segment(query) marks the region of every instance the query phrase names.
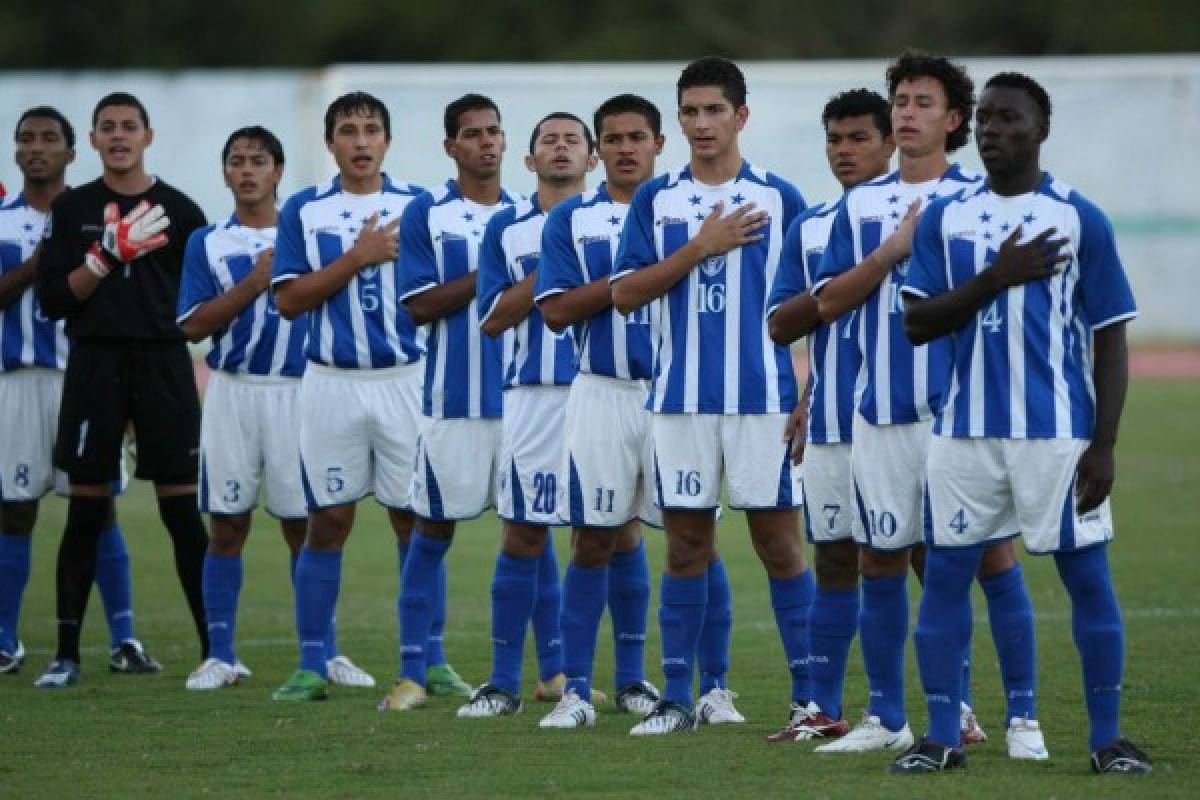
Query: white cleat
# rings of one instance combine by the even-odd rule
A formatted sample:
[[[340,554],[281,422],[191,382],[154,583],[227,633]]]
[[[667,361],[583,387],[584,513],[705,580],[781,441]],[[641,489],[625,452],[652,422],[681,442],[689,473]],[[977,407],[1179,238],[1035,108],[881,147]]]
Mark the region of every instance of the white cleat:
[[[695,731],[697,727],[697,717],[691,710],[670,701],[660,700],[653,710],[640,722],[630,730],[630,735],[636,736],[657,735],[666,735],[674,733]]]
[[[236,659],[233,665],[233,670],[238,680],[246,678],[252,677],[253,673],[251,671],[244,663]]]
[[[699,698],[696,707],[696,716],[699,723],[712,725],[744,723],[746,718],[734,707],[733,702],[738,695],[728,689],[718,687],[711,690]]]
[[[890,750],[905,751],[914,744],[914,738],[907,723],[898,731],[892,731],[883,726],[879,717],[864,713],[861,723],[844,736],[833,741],[815,748],[815,752],[826,753],[864,752]]]
[[[1047,760],[1049,756],[1040,727],[1037,721],[1023,717],[1011,719],[1006,735],[1008,754],[1010,758],[1024,760]]]
[[[376,686],[375,678],[360,668],[344,655],[339,655],[327,661],[327,667],[328,679],[330,683],[350,687],[371,688]]]
[[[546,729],[568,729],[588,727],[594,727],[596,720],[596,712],[594,706],[590,703],[581,699],[575,691],[571,690],[564,693],[562,698],[551,712],[541,719],[538,724],[539,728]]]
[[[189,675],[185,684],[187,690],[212,690],[235,685],[239,678],[235,667],[217,659],[211,657],[206,660]]]
[[[523,706],[519,697],[501,688],[488,684],[484,684],[475,690],[470,701],[459,708],[455,714],[460,718],[483,718],[512,715],[520,712]]]

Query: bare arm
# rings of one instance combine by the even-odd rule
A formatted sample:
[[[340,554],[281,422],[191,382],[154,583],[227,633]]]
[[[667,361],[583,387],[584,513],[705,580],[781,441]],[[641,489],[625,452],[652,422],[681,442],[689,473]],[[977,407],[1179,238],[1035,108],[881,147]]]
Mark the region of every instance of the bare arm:
[[[784,440],[791,443],[791,460],[794,465],[800,465],[803,460],[806,438],[806,428],[808,416],[808,406],[811,393],[813,378],[809,372],[804,389],[795,407],[790,414],[785,427]]]
[[[19,298],[27,288],[31,286],[35,280],[37,267],[37,251],[31,258],[16,268],[0,275],[0,310],[2,310]]]
[[[819,290],[818,305],[820,319],[825,322],[832,322],[848,311],[861,305],[866,299],[884,280],[893,266],[908,256],[911,251],[912,239],[919,217],[920,201],[916,200],[910,205],[896,230],[861,262],[828,282]]]
[[[397,230],[401,220],[396,219],[382,227],[377,227],[377,214],[370,217],[364,225],[353,247],[326,266],[290,280],[280,282],[275,285],[276,301],[281,315],[290,320],[316,307],[345,286],[356,273],[367,265],[394,261],[398,252]]]
[[[474,272],[468,272],[460,277],[445,283],[434,285],[418,294],[412,295],[405,300],[404,304],[416,325],[424,325],[451,315],[470,303],[476,295],[477,277]]]
[[[818,309],[818,301],[807,292],[790,298],[778,306],[768,320],[768,333],[773,342],[781,346],[786,346],[812,332],[821,321]]]
[[[501,335],[504,331],[517,325],[527,317],[533,309],[533,297],[536,272],[535,270],[518,282],[501,293],[487,318],[481,322],[481,330],[486,334],[493,337]]]
[[[572,324],[588,318],[613,305],[612,292],[607,275],[585,285],[545,297],[537,304],[547,325],[554,333],[560,333]]]
[[[1128,354],[1126,338],[1126,325],[1122,322],[1095,331],[1093,377],[1096,395],[1096,423],[1091,443],[1080,458],[1076,474],[1077,513],[1083,515],[1099,506],[1111,492],[1115,477],[1114,449],[1128,384]]]
[[[254,268],[242,280],[229,290],[196,307],[189,316],[180,323],[180,328],[190,342],[198,342],[227,326],[264,291],[268,289],[270,284],[273,249],[266,249],[257,257]]]

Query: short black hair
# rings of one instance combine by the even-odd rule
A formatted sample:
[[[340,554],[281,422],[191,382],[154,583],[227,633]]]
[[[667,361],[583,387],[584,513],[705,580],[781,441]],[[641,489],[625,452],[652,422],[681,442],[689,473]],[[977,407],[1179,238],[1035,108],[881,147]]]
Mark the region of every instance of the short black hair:
[[[941,84],[946,95],[948,109],[959,111],[962,118],[960,126],[946,136],[945,150],[953,152],[966,144],[970,131],[970,122],[974,106],[974,85],[965,68],[944,57],[931,55],[917,50],[907,50],[888,67],[886,77],[890,99],[894,99],[899,84],[904,81],[924,77],[933,78]]]
[[[95,106],[92,117],[92,125],[95,129],[101,111],[106,108],[118,106],[125,107],[132,107],[137,109],[144,127],[149,128],[148,114],[143,104],[134,95],[124,92],[115,92],[102,97]]]
[[[731,60],[715,56],[708,56],[693,61],[684,68],[677,82],[677,102],[681,101],[684,90],[690,88],[711,86],[720,88],[724,97],[737,109],[745,105],[747,93],[745,77],[739,67]]]
[[[460,129],[459,118],[464,112],[482,110],[490,110],[495,112],[498,122],[501,118],[501,113],[494,101],[487,97],[476,93],[468,93],[448,104],[444,112],[444,126],[446,139],[455,139]]]
[[[548,114],[541,119],[535,126],[531,134],[529,146],[529,152],[532,154],[542,126],[546,122],[553,120],[568,120],[576,122],[581,126],[588,146],[589,154],[593,153],[595,148],[595,140],[591,131],[585,122],[577,116],[569,112],[558,111]]]
[[[830,121],[839,121],[850,117],[871,116],[882,137],[885,138],[892,134],[892,128],[889,102],[878,93],[865,88],[857,88],[840,93],[830,98],[823,110],[821,119],[823,127],[827,128]]]
[[[391,137],[390,115],[387,108],[382,101],[367,92],[355,91],[343,95],[334,100],[327,108],[324,119],[325,135],[326,142],[332,141],[337,117],[342,116],[349,116],[357,113],[378,114],[382,121],[386,138],[390,141]]]
[[[235,141],[239,139],[245,139],[256,142],[271,156],[276,166],[282,166],[285,162],[283,147],[279,139],[263,126],[255,125],[240,128],[231,133],[222,149],[221,158],[223,164],[227,158]]]
[[[594,112],[593,120],[594,130],[597,137],[601,135],[604,120],[608,117],[623,113],[636,113],[643,116],[655,137],[661,136],[661,114],[658,108],[650,101],[640,96],[629,93],[625,93],[613,97],[605,101]]]
[[[1045,89],[1034,79],[1024,74],[1015,72],[1001,72],[989,78],[983,89],[995,87],[1016,89],[1024,91],[1032,98],[1042,113],[1044,122],[1048,123],[1052,112],[1051,100]]]
[[[16,139],[25,120],[32,118],[55,120],[59,125],[63,136],[69,148],[74,148],[76,140],[74,129],[65,116],[55,108],[48,106],[36,106],[23,112],[18,119],[14,133],[14,140]]]

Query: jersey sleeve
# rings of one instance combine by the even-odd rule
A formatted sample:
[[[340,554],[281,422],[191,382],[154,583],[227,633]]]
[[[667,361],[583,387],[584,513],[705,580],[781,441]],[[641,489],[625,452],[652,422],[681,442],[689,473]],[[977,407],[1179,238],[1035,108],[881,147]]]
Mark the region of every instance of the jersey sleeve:
[[[944,293],[950,289],[947,279],[947,267],[942,237],[942,222],[945,210],[952,199],[941,199],[934,202],[921,216],[914,234],[908,272],[901,292],[920,297],[929,297]]]
[[[660,260],[657,253],[654,234],[654,199],[663,179],[644,184],[636,191],[621,234],[616,263],[609,283],[614,283],[634,271],[656,263]]]
[[[408,299],[438,285],[441,281],[438,274],[436,257],[429,231],[429,212],[432,205],[432,196],[426,192],[408,204],[403,212],[399,231],[400,251],[400,284],[398,294],[401,303],[406,303]]]
[[[481,324],[489,318],[502,293],[514,284],[507,266],[502,244],[502,235],[508,224],[515,217],[510,208],[494,215],[489,221],[480,247],[476,295],[477,313]]]
[[[792,224],[807,208],[805,200],[799,190],[789,182],[779,179],[779,186],[783,202],[783,219],[781,223],[785,232],[789,230]]]
[[[539,266],[535,280],[534,301],[539,304],[544,298],[583,286],[586,281],[573,244],[571,228],[572,210],[578,206],[573,202],[570,206],[560,205],[550,212],[543,228]]]
[[[51,319],[61,319],[71,316],[80,310],[84,304],[70,290],[67,279],[69,274],[83,262],[85,246],[78,235],[79,221],[73,218],[69,201],[71,194],[67,192],[59,196],[54,202],[45,230],[38,261],[36,282],[38,301],[44,314]]]
[[[1096,206],[1076,194],[1072,194],[1070,201],[1080,216],[1080,241],[1078,253],[1080,276],[1078,287],[1087,324],[1095,330],[1130,320],[1137,316],[1136,303],[1117,250],[1114,233],[1110,221]]]
[[[832,279],[854,267],[856,263],[854,254],[853,239],[849,210],[849,205],[844,198],[839,205],[832,225],[829,239],[810,291],[815,296]]]
[[[768,318],[786,301],[808,290],[806,273],[804,266],[804,255],[802,227],[807,215],[802,215],[793,221],[787,230],[782,247],[779,266],[769,293],[767,304],[767,314]]]
[[[181,324],[194,313],[197,308],[222,293],[209,265],[205,246],[207,236],[213,229],[210,225],[196,230],[189,236],[185,248],[180,289],[177,304],[176,324]]]
[[[278,220],[276,244],[272,268],[272,286],[299,277],[312,271],[305,252],[302,222],[300,217],[301,199],[297,196],[292,196],[285,204],[280,213]]]

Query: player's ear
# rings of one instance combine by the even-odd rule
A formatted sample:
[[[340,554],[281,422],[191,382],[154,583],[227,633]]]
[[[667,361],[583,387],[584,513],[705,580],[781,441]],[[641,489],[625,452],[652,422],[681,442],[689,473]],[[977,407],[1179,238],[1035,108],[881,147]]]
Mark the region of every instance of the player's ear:
[[[744,128],[748,120],[749,113],[749,109],[747,105],[742,105],[735,110],[735,119],[736,131],[741,132]]]
[[[890,134],[883,138],[883,147],[887,154],[887,157],[889,161],[894,153],[896,148],[895,138],[893,134]]]
[[[456,139],[446,138],[443,142],[444,151],[449,158],[454,159],[456,154]]]
[[[536,172],[536,163],[532,154],[529,154],[524,157],[524,162],[526,167],[528,171],[532,172]]]
[[[948,135],[956,131],[962,126],[964,119],[964,115],[960,109],[955,108],[949,110],[947,114],[946,133]]]
[[[655,155],[661,155],[665,144],[665,135],[659,134],[655,139]]]
[[[598,163],[598,157],[594,152],[588,156],[587,165],[587,171],[590,172],[594,170]]]
[[[65,164],[71,164],[75,159],[76,155],[76,151],[74,146],[67,148],[66,159]]]
[[[98,144],[96,134],[94,130],[89,131],[89,141],[94,150],[99,152],[101,148]]]
[[[145,147],[149,148],[152,144],[154,139],[154,129],[147,127],[145,130],[144,137]]]

